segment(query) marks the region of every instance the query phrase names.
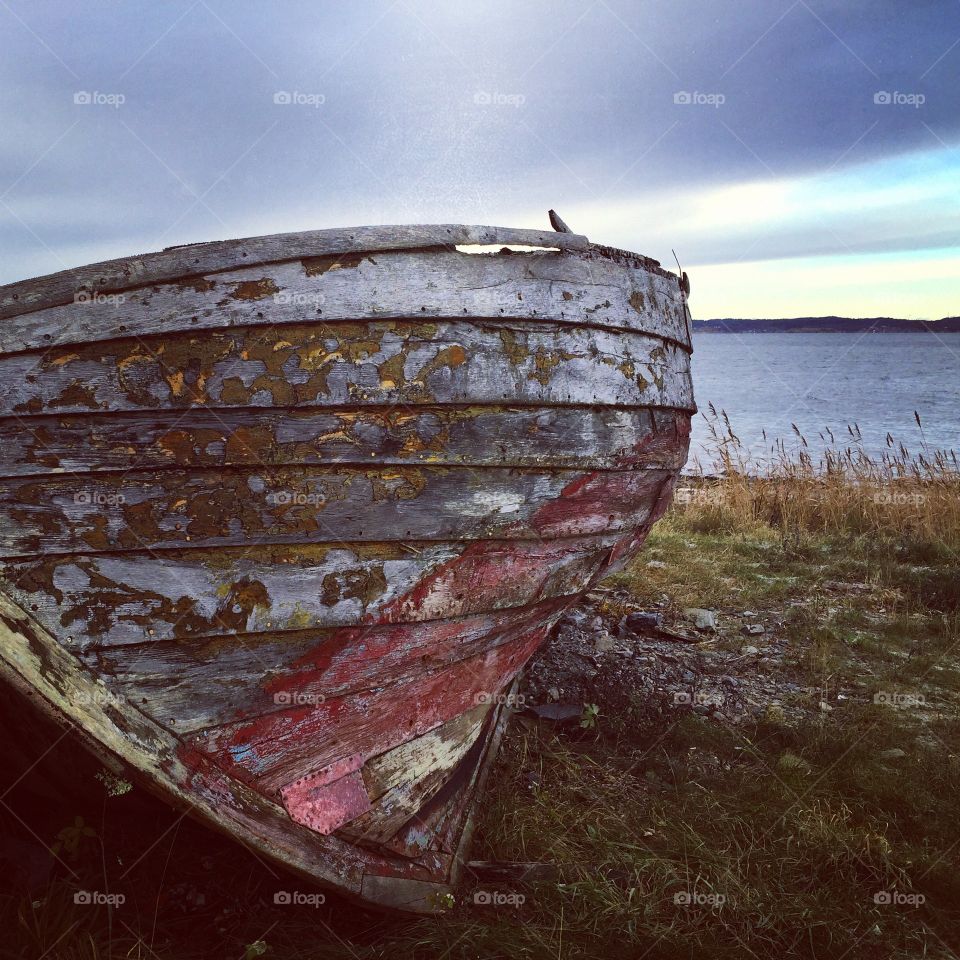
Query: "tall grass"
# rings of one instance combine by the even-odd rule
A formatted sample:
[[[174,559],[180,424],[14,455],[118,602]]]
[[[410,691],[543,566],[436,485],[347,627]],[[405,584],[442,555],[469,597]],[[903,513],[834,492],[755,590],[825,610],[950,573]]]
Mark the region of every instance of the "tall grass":
[[[849,424],[843,443],[828,430],[816,455],[802,432],[793,424],[796,443],[790,446],[781,438],[774,439],[765,457],[750,457],[725,412],[709,405],[705,418],[709,436],[705,457],[692,460],[692,474],[681,481],[676,501],[688,521],[706,529],[729,530],[762,523],[791,538],[808,533],[879,535],[948,550],[960,548],[960,463],[955,452],[931,449],[924,440],[921,451],[914,454],[888,433],[884,454],[872,457],[864,448],[859,426]],[[913,413],[922,435],[923,427],[919,414]]]

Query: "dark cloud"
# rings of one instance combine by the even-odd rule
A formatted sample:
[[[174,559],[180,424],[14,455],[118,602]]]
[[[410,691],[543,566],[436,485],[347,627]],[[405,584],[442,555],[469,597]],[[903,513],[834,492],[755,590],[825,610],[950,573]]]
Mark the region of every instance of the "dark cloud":
[[[552,206],[587,209],[658,190],[696,190],[746,180],[805,176],[919,150],[937,151],[957,139],[960,4],[805,0],[690,2],[439,3],[414,0],[344,4],[227,2],[223,0],[134,5],[108,0],[94,5],[6,0],[0,4],[0,115],[5,133],[0,161],[1,282],[85,260],[200,239],[351,223],[456,220],[488,222]],[[879,212],[837,246],[838,251],[928,244],[949,235],[949,222],[927,232],[898,228]],[[771,248],[779,256],[810,250],[809,225],[792,234],[787,223]],[[922,107],[873,102],[879,91],[925,97]],[[73,103],[76,92],[123,96],[123,105]],[[702,256],[722,257],[726,240],[706,237]],[[279,92],[301,102],[274,103]],[[868,224],[883,219],[882,238]]]

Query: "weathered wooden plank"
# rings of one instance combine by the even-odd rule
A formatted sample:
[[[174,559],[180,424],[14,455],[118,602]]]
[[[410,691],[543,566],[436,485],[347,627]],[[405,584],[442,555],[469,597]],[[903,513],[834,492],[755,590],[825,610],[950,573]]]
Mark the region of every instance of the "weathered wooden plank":
[[[499,694],[491,731],[485,746],[484,754],[468,787],[462,791],[460,804],[462,812],[457,821],[451,824],[446,842],[451,852],[452,857],[449,875],[453,885],[459,886],[471,847],[474,832],[480,811],[479,807],[494,767],[502,739],[506,731],[513,712],[511,704],[515,703],[520,685],[519,673]]]
[[[435,793],[425,798],[416,813],[407,820],[393,836],[381,842],[379,849],[386,849],[412,859],[422,858],[427,850],[441,857],[450,857],[450,878],[457,885],[471,840],[475,814],[510,715],[507,705],[518,689],[518,681],[515,677],[511,684],[495,697],[493,712],[468,752]]]
[[[339,828],[337,835],[374,848],[389,841],[391,837],[443,788],[453,771],[471,749],[484,729],[484,723],[493,703],[486,703],[455,717],[433,730],[368,761],[362,771],[371,808]]]
[[[363,899],[390,909],[411,913],[428,915],[441,914],[454,896],[450,885],[365,873],[362,880],[361,895]]]
[[[465,317],[577,323],[652,334],[690,346],[681,292],[674,277],[601,259],[586,260],[575,254],[514,253],[471,255],[453,250],[436,249],[427,251],[398,251],[349,256],[314,257],[262,267],[235,270],[68,304],[9,318],[0,328],[0,353],[45,349],[124,337],[133,332],[142,336],[270,324],[279,327],[323,318],[324,322]]]
[[[515,642],[492,648],[484,653],[435,671],[427,670],[409,682],[305,706],[298,706],[257,718],[191,734],[186,740],[215,759],[220,766],[266,793],[292,788],[301,778],[313,779],[317,771],[327,769],[349,754],[370,758],[422,735],[475,706],[501,689],[517,672],[545,637],[544,628],[537,626]]]
[[[645,408],[575,407],[529,408],[434,406],[407,409],[369,408],[346,410],[197,409],[127,414],[49,415],[0,419],[0,447],[4,452],[0,475],[29,476],[68,472],[148,470],[174,468],[217,468],[246,465],[268,466],[361,463],[393,464],[426,463],[461,465],[572,467],[584,469],[618,469],[642,454],[645,466],[678,470],[683,465],[677,445],[668,442],[677,419],[688,415],[663,409],[659,427],[654,427],[654,411]]]
[[[0,481],[0,558],[62,553],[119,552],[161,548],[357,542],[510,539],[618,531],[641,522],[670,470],[644,469],[590,473],[584,471],[526,468],[406,466],[330,468],[316,466],[267,470],[243,468],[218,471],[69,475]]]
[[[363,874],[369,872],[424,881],[443,880],[423,864],[397,860],[318,833],[292,822],[282,806],[228,776],[202,752],[189,749],[178,739],[131,706],[117,707],[116,701],[103,684],[80,667],[75,658],[29,616],[0,593],[0,668],[5,680],[40,698],[38,704],[60,720],[69,720],[98,747],[118,757],[143,776],[150,787],[202,817],[209,824],[309,878],[331,884],[345,892],[360,895]]]
[[[653,526],[663,515],[669,507],[678,478],[674,476],[665,481],[654,502],[651,510],[645,521],[638,526],[632,533],[620,539],[613,547],[604,561],[602,571],[603,577],[620,571],[641,547]]]
[[[377,821],[382,829],[390,830],[388,820],[395,822],[394,830],[419,809],[472,745],[494,706],[493,697],[487,697],[483,702],[447,721],[434,730],[371,759],[364,765],[363,775],[369,798],[378,805],[364,818],[369,824],[354,823],[353,827],[358,830]]]
[[[435,668],[511,641],[535,624],[550,626],[574,598],[559,597],[532,606],[447,620],[437,620],[411,624],[374,624],[328,629],[219,636],[194,640],[156,641],[139,645],[98,648],[81,655],[82,662],[93,672],[106,678],[110,686],[169,729],[181,734],[279,710],[300,703],[312,703],[377,686],[381,687],[415,678],[424,668]]]
[[[442,856],[448,856],[455,852],[456,844],[460,831],[458,823],[465,813],[464,805],[472,794],[471,785],[479,770],[487,744],[493,731],[493,723],[488,721],[469,750],[433,796],[426,798],[419,810],[411,817],[390,837],[384,840],[379,848],[416,861],[427,852]]]
[[[382,837],[378,849],[390,851],[411,859],[418,859],[429,853],[451,858],[450,876],[456,883],[461,872],[465,851],[469,847],[477,801],[484,787],[510,714],[509,704],[518,687],[518,681],[516,677],[504,691],[496,695],[493,713],[468,751],[435,792],[424,798],[415,813],[407,819],[391,837],[383,836],[386,830],[377,834]],[[363,817],[341,831],[342,836],[359,827]]]
[[[260,265],[307,257],[438,246],[482,244],[505,244],[586,250],[590,244],[587,238],[579,235],[478,225],[440,224],[424,225],[370,226],[281,234],[172,247],[160,252],[122,258],[63,271],[44,277],[19,282],[0,287],[0,319],[72,301],[77,297],[125,290],[148,284],[162,283],[178,278],[225,270],[241,265]]]
[[[134,338],[0,357],[0,409],[10,415],[203,407],[389,405],[411,406],[440,403],[579,404],[646,406],[694,410],[687,351],[656,337],[603,330],[516,322],[511,325],[462,321],[414,322],[394,321],[333,325],[314,323],[275,329],[263,327],[146,339]]]
[[[263,547],[257,549],[166,551],[154,554],[55,556],[3,564],[4,589],[72,649],[168,639],[356,625],[364,616],[368,622],[419,622],[523,606],[583,590],[619,539],[608,534],[557,540],[489,541],[409,545],[390,543]]]

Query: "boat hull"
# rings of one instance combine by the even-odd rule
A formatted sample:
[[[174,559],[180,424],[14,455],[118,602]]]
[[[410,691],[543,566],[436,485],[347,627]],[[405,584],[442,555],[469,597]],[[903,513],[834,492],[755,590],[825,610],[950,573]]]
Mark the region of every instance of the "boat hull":
[[[442,225],[326,232],[186,247],[0,289],[0,442],[7,453],[0,485],[0,651],[4,673],[50,712],[81,727],[93,748],[121,757],[168,797],[296,870],[367,901],[426,910],[455,885],[473,804],[499,735],[511,684],[566,607],[635,552],[667,505],[687,451],[692,399],[688,314],[677,278],[647,259],[591,245],[581,236]],[[520,243],[534,249],[477,253],[455,243]]]

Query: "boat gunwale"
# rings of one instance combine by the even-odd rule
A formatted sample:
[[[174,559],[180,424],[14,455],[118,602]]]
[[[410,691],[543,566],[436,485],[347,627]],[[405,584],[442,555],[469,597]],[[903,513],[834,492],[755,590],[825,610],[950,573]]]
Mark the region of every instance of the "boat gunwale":
[[[253,267],[310,257],[479,245],[527,246],[620,261],[627,259],[655,274],[678,281],[678,277],[655,260],[638,253],[591,243],[585,235],[523,228],[456,224],[366,226],[273,234],[173,246],[157,251],[111,259],[0,285],[0,321],[72,302],[78,293],[107,294],[244,267]],[[196,253],[192,263],[184,262]]]

